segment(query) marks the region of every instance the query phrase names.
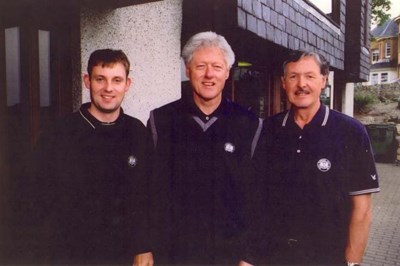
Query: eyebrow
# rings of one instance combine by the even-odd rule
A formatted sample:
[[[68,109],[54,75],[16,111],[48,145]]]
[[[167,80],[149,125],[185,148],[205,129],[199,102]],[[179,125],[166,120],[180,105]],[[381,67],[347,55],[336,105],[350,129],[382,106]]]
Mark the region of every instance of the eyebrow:
[[[305,74],[305,75],[310,74],[315,74],[317,75],[322,73],[317,72],[319,73],[317,73],[313,71],[304,72],[304,73],[303,72],[289,71],[285,73],[288,74],[298,74],[296,75],[301,74]]]

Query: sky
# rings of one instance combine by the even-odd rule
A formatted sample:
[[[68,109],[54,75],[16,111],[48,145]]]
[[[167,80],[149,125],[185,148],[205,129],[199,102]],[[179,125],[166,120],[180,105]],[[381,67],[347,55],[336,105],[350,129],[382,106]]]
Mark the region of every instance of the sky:
[[[398,0],[391,0],[391,10],[388,12],[391,14],[391,18],[393,18],[399,15],[400,15],[400,1]]]
[[[400,1],[398,0],[391,0],[391,7],[389,11],[387,12],[391,15],[390,16],[391,19],[395,17],[400,15]],[[371,23],[371,30],[375,28],[377,25],[373,23]]]
[[[326,13],[330,13],[331,11],[331,1],[319,0],[309,0],[313,3]],[[391,0],[391,8],[389,11],[390,16],[391,14],[391,18],[393,18],[399,15],[400,15],[400,1],[398,0]]]

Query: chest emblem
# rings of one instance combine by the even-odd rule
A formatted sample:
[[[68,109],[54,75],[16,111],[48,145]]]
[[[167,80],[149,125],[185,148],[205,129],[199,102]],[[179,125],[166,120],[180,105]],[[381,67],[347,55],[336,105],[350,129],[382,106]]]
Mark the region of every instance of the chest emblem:
[[[324,158],[320,159],[317,163],[317,168],[322,172],[326,172],[330,170],[331,168],[331,163],[328,159]]]
[[[138,161],[136,157],[132,155],[131,154],[128,158],[127,162],[130,167],[135,167],[137,165],[137,161]]]
[[[235,150],[235,146],[231,143],[227,142],[226,144],[225,142],[224,149],[225,151],[231,153],[233,153]]]

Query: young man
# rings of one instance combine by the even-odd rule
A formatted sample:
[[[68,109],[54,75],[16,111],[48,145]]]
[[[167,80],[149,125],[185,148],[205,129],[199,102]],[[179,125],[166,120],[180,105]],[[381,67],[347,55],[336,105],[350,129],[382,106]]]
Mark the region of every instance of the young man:
[[[91,102],[83,104],[79,110],[59,122],[53,129],[42,136],[35,154],[37,160],[36,181],[37,202],[40,216],[36,217],[44,223],[43,249],[48,263],[55,264],[130,264],[134,255],[137,262],[146,258],[151,261],[151,254],[144,242],[146,232],[145,221],[145,181],[146,155],[145,150],[146,129],[140,121],[125,114],[120,106],[132,80],[128,77],[130,65],[128,58],[121,50],[104,49],[94,51],[90,56],[87,69],[88,74],[84,75],[85,86],[90,90]]]
[[[231,67],[234,62],[234,53],[224,37],[212,32],[202,32],[193,36],[184,47],[182,54],[186,67],[186,72],[191,84],[191,94],[151,112],[148,124],[153,138],[154,149],[151,163],[153,171],[150,185],[153,204],[151,209],[155,226],[154,239],[157,246],[154,252],[155,260],[162,263],[184,265],[236,264],[240,260],[238,239],[244,225],[244,215],[242,211],[243,194],[246,184],[243,171],[244,166],[251,157],[261,130],[261,122],[254,115],[223,97],[222,92]]]
[[[345,265],[360,265],[367,243],[371,218],[371,193],[379,191],[378,179],[369,139],[364,126],[355,119],[330,109],[320,102],[321,90],[326,87],[329,71],[328,62],[319,54],[312,52],[294,51],[283,66],[282,86],[291,105],[290,110],[274,116],[266,122],[260,150],[255,156],[256,167],[265,183],[262,187],[266,200],[261,211],[265,217],[264,228],[260,230],[264,243],[259,253],[264,260],[274,265]]]

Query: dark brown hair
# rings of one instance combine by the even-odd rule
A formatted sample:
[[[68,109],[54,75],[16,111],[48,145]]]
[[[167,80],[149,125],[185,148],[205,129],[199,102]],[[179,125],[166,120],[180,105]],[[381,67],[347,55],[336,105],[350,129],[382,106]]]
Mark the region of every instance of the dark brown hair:
[[[126,72],[126,76],[128,76],[130,68],[130,63],[125,53],[121,50],[103,49],[99,49],[101,50],[96,50],[91,54],[88,62],[87,71],[90,77],[91,76],[92,71],[95,66],[100,65],[103,67],[106,66],[111,66],[116,63],[122,63],[125,68]]]

